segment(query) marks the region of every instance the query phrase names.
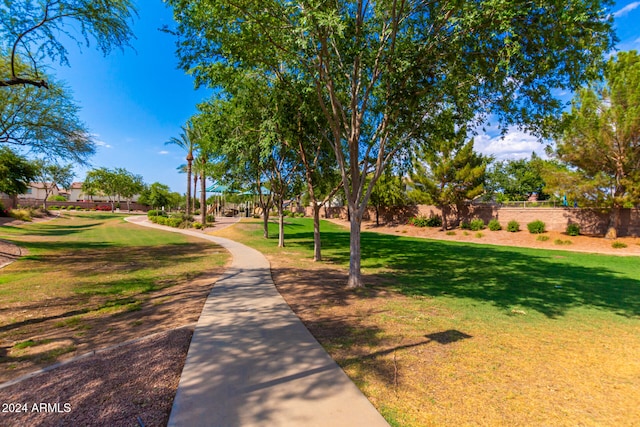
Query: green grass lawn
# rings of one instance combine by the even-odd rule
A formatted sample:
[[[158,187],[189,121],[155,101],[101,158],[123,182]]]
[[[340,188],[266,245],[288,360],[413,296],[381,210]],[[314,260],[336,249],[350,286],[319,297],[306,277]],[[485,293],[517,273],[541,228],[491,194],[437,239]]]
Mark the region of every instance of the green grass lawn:
[[[323,263],[311,263],[313,246],[312,221],[306,219],[287,219],[285,248],[277,248],[277,225],[270,224],[270,240],[263,239],[261,224],[244,222],[218,233],[252,246],[271,257],[275,278],[287,281],[278,285],[282,294],[290,300],[311,331],[393,426],[449,425],[633,425],[640,417],[640,361],[640,258],[441,241],[366,232],[362,234],[362,268],[369,291],[344,291],[349,258],[349,231],[329,222],[322,222]]]
[[[362,272],[368,276],[374,275],[385,279],[387,285],[407,295],[439,298],[454,304],[480,304],[494,310],[508,314],[515,308],[539,314],[548,318],[558,318],[573,310],[589,309],[623,318],[638,318],[640,314],[640,259],[636,257],[622,257],[563,251],[555,251],[429,240],[368,232],[362,232]],[[263,239],[261,228],[256,226],[246,232],[244,242],[266,253],[290,252],[295,251],[308,260],[313,254],[313,229],[311,219],[287,219],[285,248],[277,248],[277,224],[270,223],[270,240]],[[347,267],[349,260],[349,231],[329,222],[322,222],[322,247],[324,260]]]

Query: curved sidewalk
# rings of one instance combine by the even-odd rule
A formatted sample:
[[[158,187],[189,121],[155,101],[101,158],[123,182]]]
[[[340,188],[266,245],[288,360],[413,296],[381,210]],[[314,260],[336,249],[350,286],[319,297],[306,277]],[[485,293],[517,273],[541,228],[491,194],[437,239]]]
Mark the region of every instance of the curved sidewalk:
[[[233,261],[231,266],[213,287],[196,326],[178,388],[168,425],[181,427],[202,426],[351,426],[388,426],[385,420],[308,331],[277,291],[272,280],[268,261],[260,252],[233,241],[193,231],[182,230],[156,225],[139,218],[131,221],[138,224],[182,233],[212,241],[226,248],[232,255]]]

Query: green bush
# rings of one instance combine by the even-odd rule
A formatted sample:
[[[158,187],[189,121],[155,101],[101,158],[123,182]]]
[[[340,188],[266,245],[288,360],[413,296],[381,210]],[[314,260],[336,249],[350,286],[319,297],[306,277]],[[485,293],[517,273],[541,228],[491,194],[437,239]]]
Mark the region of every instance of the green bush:
[[[55,205],[51,205],[53,206],[49,206],[48,209],[53,210],[59,210],[59,206]]]
[[[617,241],[614,241],[611,246],[613,247],[611,248],[617,248],[615,249],[622,248],[626,248],[627,246],[628,245],[623,242]]]
[[[491,219],[488,224],[488,228],[492,231],[498,231],[502,229],[500,222],[496,219]]]
[[[167,225],[173,227],[179,227],[184,221],[182,218],[178,217],[170,217],[165,220],[165,225]]]
[[[471,228],[470,223],[466,221],[462,221],[460,224],[460,228],[464,230],[470,230]]]
[[[203,224],[197,221],[195,221],[192,223],[192,227],[196,229],[201,229],[203,228]]]
[[[545,242],[549,240],[550,239],[549,236],[543,235],[539,235],[536,240],[538,241]]]
[[[168,216],[166,212],[161,210],[149,210],[147,213],[147,217],[149,218],[153,217],[162,216],[164,217]]]
[[[215,221],[215,216],[212,214],[208,214],[206,217],[207,224],[208,223],[214,223]]]
[[[545,224],[543,221],[537,220],[527,224],[528,231],[532,234],[541,234],[545,232]]]
[[[478,218],[479,219],[473,219],[470,223],[469,225],[471,230],[474,231],[479,231],[484,229],[485,228],[485,224],[483,220]]]
[[[516,232],[520,231],[520,225],[517,221],[513,220],[511,222],[510,220],[507,226],[507,231],[510,232]]]
[[[571,236],[578,236],[580,233],[580,227],[578,224],[574,223],[569,223],[567,226],[566,233]]]
[[[442,220],[440,216],[436,215],[429,216],[431,217],[420,216],[414,217],[409,219],[408,223],[417,227],[442,227]]]

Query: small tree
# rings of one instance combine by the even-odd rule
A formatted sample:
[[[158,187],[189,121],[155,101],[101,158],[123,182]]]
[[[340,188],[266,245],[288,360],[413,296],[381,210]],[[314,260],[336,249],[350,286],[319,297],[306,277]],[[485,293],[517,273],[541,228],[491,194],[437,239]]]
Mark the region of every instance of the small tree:
[[[408,198],[402,184],[402,178],[399,176],[395,176],[388,168],[378,181],[372,191],[369,203],[375,208],[375,217],[376,225],[379,226],[379,214],[381,208],[390,207],[400,207],[406,205],[408,201]]]
[[[43,202],[43,209],[47,210],[47,200],[53,192],[54,188],[61,188],[70,189],[74,176],[73,169],[73,165],[69,164],[64,166],[54,163],[50,163],[43,160],[38,160],[35,164],[37,171],[36,179],[41,183],[45,191],[45,196]]]
[[[484,185],[486,167],[490,159],[473,151],[473,139],[465,142],[467,132],[464,128],[458,131],[451,131],[450,138],[438,139],[431,141],[431,149],[427,150],[415,161],[414,170],[411,176],[415,186],[414,190],[409,193],[410,197],[419,202],[428,202],[440,207],[442,214],[442,229],[446,230],[448,226],[447,217],[448,211],[451,205],[458,205],[464,201],[471,200],[481,195],[484,190]]]
[[[160,208],[164,207],[168,208],[178,203],[181,197],[179,193],[172,193],[167,185],[155,182],[141,192],[139,201],[154,208]]]

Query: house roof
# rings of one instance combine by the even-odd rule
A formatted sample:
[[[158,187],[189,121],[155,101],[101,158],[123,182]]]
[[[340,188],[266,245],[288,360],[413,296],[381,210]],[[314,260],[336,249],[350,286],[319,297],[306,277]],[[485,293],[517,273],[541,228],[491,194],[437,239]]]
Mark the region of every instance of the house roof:
[[[29,185],[29,187],[37,189],[45,189],[45,187],[44,183],[40,182],[30,182]],[[47,188],[51,188],[52,184],[53,183],[45,183],[47,184],[46,186]],[[53,184],[56,188],[60,188],[56,185],[58,184]]]

